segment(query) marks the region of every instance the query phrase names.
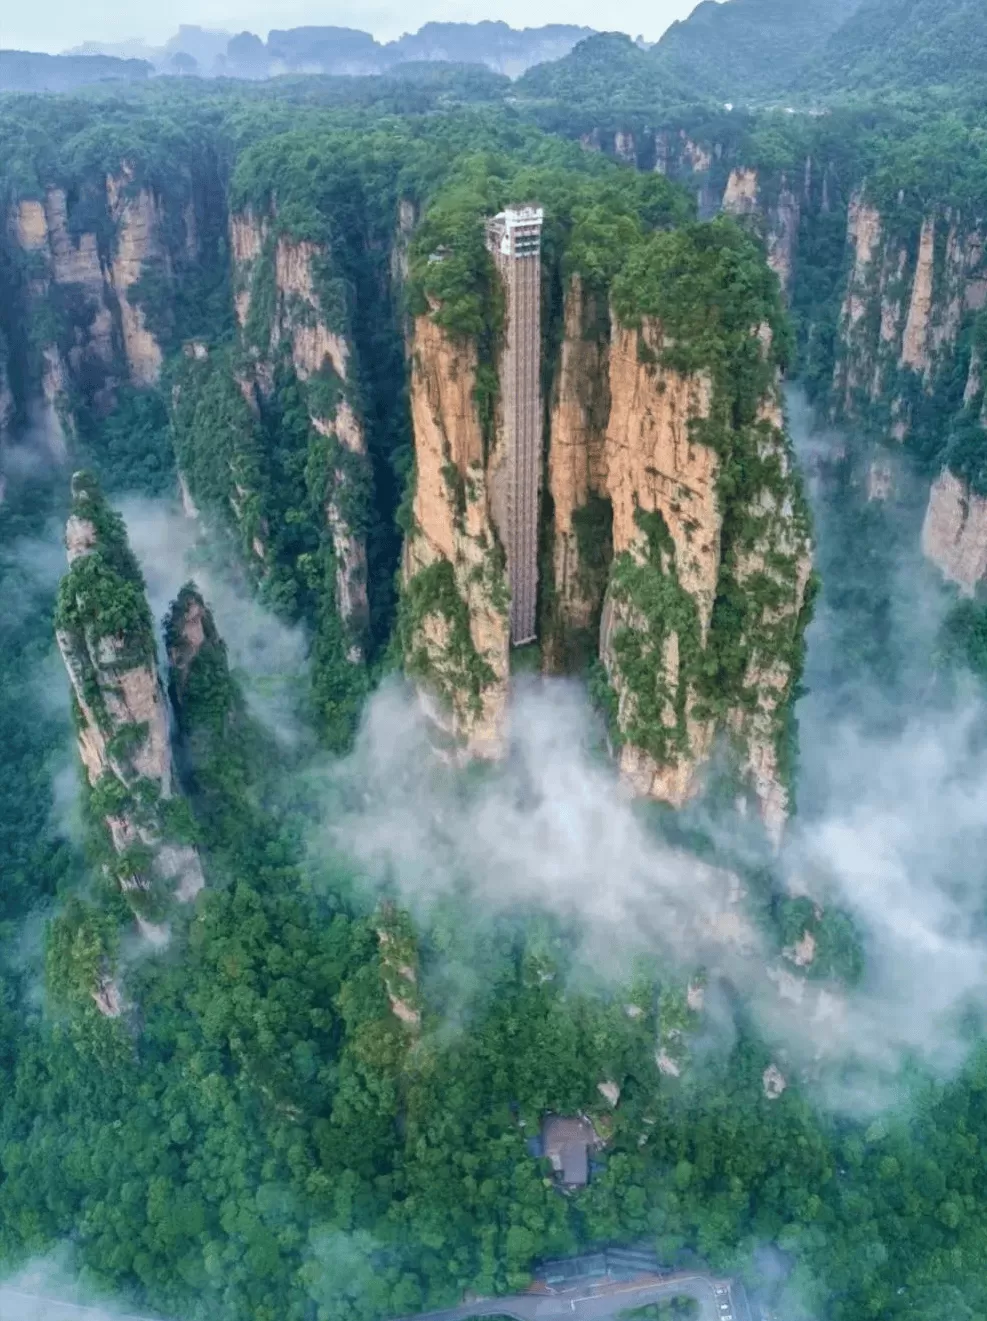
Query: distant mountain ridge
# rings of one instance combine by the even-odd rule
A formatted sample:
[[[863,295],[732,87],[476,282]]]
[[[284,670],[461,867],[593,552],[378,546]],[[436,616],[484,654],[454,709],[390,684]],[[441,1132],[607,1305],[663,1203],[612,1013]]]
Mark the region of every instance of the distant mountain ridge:
[[[561,24],[515,30],[503,22],[485,21],[474,23],[428,22],[419,31],[382,44],[366,31],[338,26],[308,26],[285,30],[271,29],[265,42],[256,34],[219,32],[186,25],[162,48],[145,47],[136,42],[110,46],[90,42],[65,54],[69,56],[101,56],[140,55],[162,73],[195,73],[202,76],[225,75],[260,78],[286,73],[317,73],[333,75],[369,75],[385,73],[404,63],[439,62],[480,64],[515,79],[535,64],[562,59],[578,43],[593,35],[592,28]]]
[[[789,99],[894,90],[905,92],[936,86],[980,88],[987,65],[987,7],[984,0],[722,0],[703,0],[688,18],[672,25],[657,44],[645,50],[618,33],[596,34],[559,61],[530,70],[518,83],[519,92],[534,99],[611,108],[662,108],[670,104],[711,99],[738,104],[785,104]]]
[[[657,44],[649,48],[624,35],[565,24],[515,30],[504,22],[428,23],[417,32],[383,44],[363,30],[331,25],[270,30],[266,41],[249,31],[236,34],[184,25],[164,47],[153,48],[138,42],[111,44],[88,43],[59,57],[0,51],[0,91],[61,91],[109,80],[139,81],[154,73],[263,79],[284,74],[317,74],[346,77],[411,72],[431,64],[484,66],[493,73],[516,80],[516,92],[526,99],[568,106],[655,109],[707,100],[744,104],[785,104],[791,99],[945,86],[979,88],[987,62],[986,0],[702,0],[688,18],[672,25]]]
[[[801,70],[819,55],[834,32],[853,14],[861,0],[747,0],[703,0],[688,18],[671,26],[656,45],[644,50],[620,33],[595,34],[558,62],[529,70],[519,82],[521,92],[539,99],[586,102],[627,107],[711,98],[740,102],[778,94],[796,80]]]
[[[58,56],[42,53],[0,49],[0,92],[67,92],[80,87],[107,82],[137,82],[146,80],[153,71],[151,63],[140,59],[123,59],[102,54],[83,56],[68,55]]]

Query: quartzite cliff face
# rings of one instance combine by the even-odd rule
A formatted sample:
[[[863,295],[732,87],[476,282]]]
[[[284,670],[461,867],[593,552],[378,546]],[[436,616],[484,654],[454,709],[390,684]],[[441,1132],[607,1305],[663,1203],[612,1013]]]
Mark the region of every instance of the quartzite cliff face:
[[[495,758],[503,751],[509,668],[509,591],[494,513],[499,447],[487,453],[476,401],[476,354],[473,346],[454,342],[429,314],[416,318],[411,345],[411,406],[415,445],[415,490],[411,524],[404,551],[401,638],[408,672],[418,680],[423,700],[457,746],[478,757]]]
[[[549,670],[565,671],[572,648],[579,650],[575,661],[596,650],[602,600],[613,550],[612,507],[607,505],[607,435],[611,409],[610,378],[610,336],[604,331],[610,317],[605,297],[585,293],[580,277],[573,278],[565,303],[564,330],[551,409],[547,483],[553,506],[553,594],[543,635],[544,659]]]
[[[683,130],[655,135],[653,167],[696,189],[702,215],[722,210],[750,223],[764,240],[769,261],[787,294],[800,302],[809,372],[827,352],[829,311],[813,304],[814,290],[836,283],[835,364],[826,402],[833,418],[865,433],[863,468],[867,500],[894,500],[893,461],[886,449],[912,440],[923,453],[939,449],[945,460],[940,476],[931,485],[922,537],[924,555],[967,593],[987,574],[985,497],[970,465],[974,434],[986,431],[980,347],[970,352],[971,330],[979,343],[987,307],[987,229],[982,213],[920,203],[906,188],[878,199],[871,181],[847,171],[844,162],[820,154],[782,171],[753,168],[720,142],[697,143]],[[848,249],[843,274],[819,265],[835,262],[829,235],[845,214]],[[955,395],[970,355],[969,380],[961,405]],[[652,148],[639,142],[637,156],[646,164]]]
[[[885,215],[860,192],[850,203],[848,230],[850,274],[839,323],[839,348],[833,394],[836,417],[865,421],[870,434],[896,445],[911,440],[923,448],[945,452],[946,462],[930,490],[922,534],[923,554],[966,593],[972,593],[987,571],[987,501],[974,482],[969,458],[977,447],[972,440],[986,435],[980,329],[987,304],[987,267],[984,223],[943,208],[926,214],[919,225],[900,218],[893,208]],[[881,467],[880,455],[871,463],[870,498],[887,498],[887,484],[873,479]],[[954,382],[966,356],[969,360],[962,400],[955,398]]]
[[[964,594],[972,596],[977,586],[987,575],[987,498],[972,491],[964,480],[945,469],[932,487],[922,531],[922,545],[925,556],[940,569],[945,579],[958,585]]]
[[[73,509],[65,530],[69,569],[59,591],[56,637],[72,687],[79,750],[90,788],[92,811],[105,825],[117,861],[110,867],[141,919],[149,916],[172,896],[188,902],[202,889],[203,877],[196,850],[173,835],[166,806],[176,793],[169,736],[170,716],[156,661],[153,629],[139,569],[129,549],[121,520],[108,506],[90,478],[78,473],[73,481]]]
[[[255,416],[272,397],[279,369],[288,364],[303,388],[310,424],[321,440],[326,476],[323,510],[336,561],[336,603],[350,638],[350,660],[360,661],[363,651],[362,638],[368,624],[367,555],[363,531],[353,513],[354,488],[360,485],[368,462],[364,426],[353,405],[352,350],[339,306],[331,316],[317,274],[330,263],[327,252],[319,245],[276,231],[274,217],[246,211],[230,217],[235,309],[242,342],[236,384]],[[249,538],[254,557],[263,564],[266,553],[266,528],[256,527]],[[233,480],[229,498],[238,521],[250,490]]]
[[[664,342],[660,322],[625,327],[576,277],[570,282],[550,410],[547,464],[551,573],[542,580],[541,633],[545,669],[557,673],[586,658],[587,642],[604,666],[614,698],[614,730],[622,775],[635,791],[679,806],[695,793],[718,739],[733,747],[736,768],[755,798],[770,832],[777,837],[787,814],[783,753],[788,707],[799,668],[811,561],[808,519],[780,413],[778,380],[772,376],[756,417],[733,432],[709,372],[684,374],[662,365]],[[497,756],[503,747],[509,675],[508,591],[498,533],[498,484],[502,455],[497,426],[485,446],[475,401],[476,358],[472,347],[455,344],[427,314],[416,322],[412,351],[412,400],[416,461],[413,527],[406,543],[403,638],[407,666],[461,748],[474,755]],[[721,664],[728,645],[733,673],[729,699],[720,701],[703,675]],[[712,425],[726,429],[729,453],[722,455],[709,437]],[[750,337],[770,349],[770,331],[752,324]],[[743,482],[732,476],[742,450]]]
[[[168,318],[167,302],[178,272],[194,265],[200,255],[192,176],[182,176],[182,195],[167,201],[136,178],[134,167],[123,161],[116,172],[83,180],[71,194],[62,186],[48,186],[41,195],[15,201],[7,218],[6,239],[17,255],[15,265],[22,279],[12,294],[21,304],[20,313],[32,331],[36,361],[30,363],[34,384],[48,408],[69,422],[69,395],[73,392],[100,411],[110,408],[117,386],[148,387],[158,383],[163,359],[163,345],[149,324],[141,281],[153,283],[159,316]]]
[[[851,270],[841,312],[835,395],[843,415],[862,416],[876,408],[894,440],[904,440],[912,429],[916,398],[933,393],[943,373],[952,366],[962,325],[987,305],[987,270],[983,227],[948,213],[926,215],[916,233],[893,214],[887,217],[860,192],[850,202],[848,225]]]
[[[693,794],[717,738],[725,735],[735,746],[742,778],[752,788],[770,831],[777,836],[788,811],[780,757],[786,713],[798,667],[811,560],[808,521],[780,412],[777,383],[769,389],[757,417],[732,443],[748,446],[746,486],[722,479],[734,460],[703,439],[703,426],[720,407],[709,373],[684,374],[661,364],[664,345],[661,323],[646,319],[638,329],[613,320],[608,341],[569,338],[588,319],[581,288],[575,281],[569,289],[566,333],[550,440],[549,464],[558,604],[567,625],[577,629],[600,612],[600,597],[570,588],[570,583],[604,587],[599,652],[617,698],[616,726],[622,775],[637,792],[680,806]],[[733,594],[743,600],[745,619],[729,643],[736,648],[737,685],[725,703],[703,686],[702,673],[727,642],[717,603]],[[581,574],[578,542],[571,531],[582,519],[584,528],[607,526],[612,565],[603,583]],[[588,401],[586,377],[566,370],[566,361],[595,354],[606,372]]]
[[[947,465],[932,486],[922,530],[922,548],[927,559],[937,566],[946,580],[955,583],[965,595],[973,595],[977,587],[987,576],[987,500],[981,463],[975,457],[971,475],[954,473]],[[973,348],[960,417],[954,435],[965,431],[965,449],[976,457],[987,440],[987,397],[983,364],[983,347],[978,342]],[[964,463],[965,455],[958,449],[957,462]]]

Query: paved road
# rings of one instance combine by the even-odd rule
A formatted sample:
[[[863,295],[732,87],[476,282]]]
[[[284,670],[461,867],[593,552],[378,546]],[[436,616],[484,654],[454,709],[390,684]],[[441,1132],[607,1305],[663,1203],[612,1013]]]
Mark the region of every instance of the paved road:
[[[471,1318],[500,1315],[514,1318],[518,1321],[557,1321],[572,1317],[576,1321],[608,1321],[622,1312],[683,1295],[695,1298],[699,1304],[702,1321],[735,1321],[727,1284],[697,1275],[681,1275],[659,1282],[653,1281],[623,1284],[582,1282],[580,1287],[552,1293],[530,1293],[488,1299],[446,1310],[403,1319],[403,1321],[467,1321]]]
[[[622,1312],[683,1295],[695,1298],[699,1304],[702,1321],[741,1321],[733,1312],[728,1285],[704,1276],[681,1275],[664,1280],[622,1284],[585,1281],[573,1288],[553,1293],[532,1293],[488,1299],[450,1309],[409,1318],[404,1321],[459,1321],[505,1314],[520,1321],[610,1321]],[[0,1321],[153,1321],[145,1317],[104,1311],[13,1288],[0,1288]]]

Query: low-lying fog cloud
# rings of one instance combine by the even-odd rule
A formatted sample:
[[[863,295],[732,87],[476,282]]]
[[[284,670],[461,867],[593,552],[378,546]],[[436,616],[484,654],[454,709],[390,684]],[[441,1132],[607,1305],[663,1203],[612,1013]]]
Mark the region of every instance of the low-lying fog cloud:
[[[0,449],[0,501],[2,501],[7,479],[33,477],[65,465],[68,457],[64,431],[58,415],[51,406],[38,403],[30,408],[26,425],[20,428],[15,440],[6,441]]]
[[[572,683],[528,680],[514,694],[510,758],[503,767],[457,772],[439,762],[418,704],[397,680],[385,685],[369,703],[354,754],[328,769],[324,835],[316,844],[349,854],[375,885],[389,887],[420,912],[448,894],[467,892],[478,915],[546,909],[582,931],[582,956],[596,972],[618,981],[629,977],[636,954],[655,954],[684,979],[701,968],[741,989],[782,1058],[807,1067],[836,1105],[880,1105],[893,1098],[893,1078],[909,1056],[947,1072],[963,1061],[971,1013],[987,1015],[987,963],[981,858],[987,858],[987,765],[983,698],[969,690],[946,707],[918,700],[878,736],[861,714],[882,697],[863,676],[844,720],[824,690],[803,702],[803,808],[779,858],[753,842],[749,824],[698,817],[717,846],[715,867],[664,841],[653,813],[632,802],[618,783],[582,688]],[[121,506],[159,618],[189,575],[195,577],[212,609],[235,666],[246,674],[255,709],[277,728],[286,728],[285,705],[275,693],[279,679],[304,673],[307,642],[302,630],[285,629],[233,579],[201,559],[198,527],[162,501],[125,500]],[[746,913],[744,870],[754,865],[772,867],[779,886],[851,912],[864,942],[868,964],[862,984],[851,991],[807,977],[778,951]],[[893,605],[905,620],[907,645],[927,656],[946,598],[921,588],[912,571],[897,577]],[[810,636],[810,675],[825,675],[834,635],[824,607]]]
[[[849,728],[832,745],[846,771],[845,796],[805,829],[795,827],[780,859],[763,858],[793,890],[850,910],[865,940],[869,971],[853,992],[807,979],[767,943],[745,912],[744,885],[725,863],[716,868],[666,843],[593,749],[598,731],[577,686],[549,681],[520,690],[513,711],[511,754],[506,766],[466,776],[437,763],[424,717],[402,687],[387,685],[371,701],[354,756],[335,772],[333,800],[344,805],[333,814],[323,841],[352,855],[378,884],[394,888],[413,909],[423,911],[445,894],[465,890],[485,913],[544,908],[581,927],[584,956],[597,971],[618,981],[630,978],[636,954],[654,953],[684,977],[702,968],[726,978],[748,996],[767,1038],[816,1073],[835,1105],[880,1105],[891,1099],[893,1076],[908,1055],[944,1071],[957,1067],[964,1055],[963,1013],[972,1006],[987,1014],[987,959],[980,857],[987,857],[987,766],[971,737],[980,714],[966,708],[935,724],[919,719],[887,745],[863,741]],[[728,845],[721,822],[713,831]]]
[[[202,525],[184,516],[175,503],[127,496],[116,504],[125,519],[130,543],[145,576],[149,600],[155,620],[160,623],[182,586],[192,578],[211,609],[228,651],[230,664],[243,680],[248,703],[255,715],[285,740],[294,741],[303,736],[295,721],[290,691],[294,683],[304,674],[309,643],[303,628],[286,626],[258,601],[245,577],[239,581],[212,555],[206,554]]]
[[[83,1288],[78,1271],[73,1266],[71,1245],[64,1244],[44,1257],[28,1262],[0,1284],[0,1317],[5,1321],[145,1321],[144,1318],[134,1316],[121,1306],[94,1295],[93,1290]]]
[[[917,700],[878,735],[863,715],[882,697],[861,674],[852,709],[842,721],[823,692],[808,700],[803,717],[804,758],[814,797],[793,824],[780,857],[752,848],[749,828],[741,822],[703,821],[717,847],[715,868],[664,842],[651,814],[629,800],[599,749],[599,732],[578,685],[531,681],[514,695],[510,757],[505,766],[464,776],[439,764],[417,705],[400,685],[387,686],[370,702],[356,751],[332,776],[334,788],[326,841],[352,855],[378,884],[392,887],[413,907],[427,907],[443,894],[466,890],[477,909],[491,913],[542,907],[582,927],[584,956],[596,970],[618,980],[630,975],[635,954],[652,951],[685,976],[702,967],[744,990],[766,1035],[788,1059],[805,1065],[835,1105],[878,1106],[894,1099],[894,1078],[908,1057],[945,1072],[956,1069],[966,1054],[971,1013],[987,1015],[987,931],[983,874],[987,861],[987,724],[982,697],[968,689],[945,706]],[[852,990],[808,977],[772,946],[745,913],[743,875],[750,864],[771,867],[780,889],[850,911],[864,943],[867,963],[862,983]],[[920,654],[915,670],[927,675],[929,650],[949,600],[902,567],[893,574],[892,607],[902,618],[901,652]],[[821,662],[834,643],[824,609],[809,641]]]

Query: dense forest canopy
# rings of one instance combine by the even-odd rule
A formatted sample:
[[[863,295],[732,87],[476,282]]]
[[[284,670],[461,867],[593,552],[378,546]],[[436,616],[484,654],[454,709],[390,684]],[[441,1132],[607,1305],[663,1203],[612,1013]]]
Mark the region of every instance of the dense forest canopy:
[[[923,0],[906,0],[891,4],[877,0],[865,0],[829,40],[813,65],[806,72],[806,85],[813,91],[840,90],[864,95],[878,87],[907,88],[947,86],[962,87],[977,93],[977,75],[983,64],[983,31],[976,4],[966,0],[953,0],[945,4],[930,4]]]
[[[672,25],[654,50],[659,68],[707,95],[746,101],[795,85],[830,35],[842,27],[857,8],[858,0],[834,0],[824,5],[798,0],[731,0],[726,5],[700,4],[687,20]]]
[[[852,98],[867,99],[877,90],[906,97],[917,89],[949,89],[977,97],[976,75],[982,63],[982,29],[976,4],[968,0],[928,3],[924,0],[845,0],[824,4],[775,0],[706,0],[684,21],[673,24],[654,46],[644,51],[617,33],[590,37],[562,59],[532,67],[516,84],[522,95],[577,104],[584,99],[612,108],[664,108],[684,102],[713,100],[743,105],[818,106]],[[584,78],[580,96],[577,79]]]
[[[948,1069],[916,1034],[876,1081],[867,1058],[806,1059],[747,986],[657,942],[600,968],[579,903],[491,902],[449,822],[522,824],[532,765],[459,773],[433,767],[397,687],[397,638],[413,607],[399,580],[416,471],[408,398],[410,319],[424,316],[477,359],[474,402],[490,431],[504,300],[483,236],[483,218],[522,196],[544,206],[543,352],[554,363],[573,279],[594,298],[600,323],[580,327],[585,344],[658,320],[669,335],[660,366],[715,381],[733,423],[756,416],[766,381],[784,366],[824,410],[840,360],[850,200],[864,199],[913,256],[927,212],[980,219],[986,195],[984,119],[971,82],[977,25],[959,0],[929,17],[918,1],[785,11],[759,0],[701,9],[650,52],[617,35],[596,36],[512,84],[487,68],[422,63],[372,79],[323,76],[244,85],[171,80],[75,98],[5,97],[0,105],[0,415],[4,486],[0,509],[0,1257],[11,1271],[68,1243],[79,1279],[136,1307],[188,1318],[386,1318],[527,1286],[536,1263],[609,1244],[648,1242],[664,1263],[744,1278],[763,1305],[792,1317],[921,1321],[986,1313],[984,1221],[987,1060],[976,988],[948,1002]],[[905,554],[914,509],[863,502],[854,452],[820,458],[803,448],[820,528],[823,623],[810,647],[808,731],[853,709],[873,737],[894,739],[914,711],[946,723],[956,692],[980,715],[987,643],[980,590],[960,605]],[[117,883],[105,823],[132,806],[82,778],[73,746],[81,713],[52,657],[54,620],[94,649],[119,634],[140,645],[112,663],[159,671],[171,721],[175,795],[141,804],[202,859],[206,888],[191,904],[156,894],[165,940],[152,952],[134,934],[138,902]],[[588,723],[583,743],[546,745],[662,874],[731,868],[762,959],[791,965],[809,935],[814,959],[798,994],[872,995],[876,938],[837,895],[818,905],[735,814],[728,777],[698,815],[630,807],[608,788],[602,727]],[[987,333],[970,306],[944,376],[908,385],[915,425],[897,451],[923,492],[947,462],[975,494],[987,490],[981,389],[963,398]],[[786,315],[756,222],[697,218],[697,180],[720,197],[738,166],[756,171],[765,212],[799,181],[799,260]],[[546,1113],[590,1115],[607,1144],[587,1187],[563,1196],[528,1141]],[[102,546],[63,575],[70,468],[80,466]],[[340,608],[341,527],[365,539],[367,606],[358,630]],[[827,115],[723,109],[741,71],[753,102],[793,88],[832,99]],[[123,230],[146,193],[160,234],[135,282],[116,263]],[[950,882],[975,951],[983,917],[971,849]],[[127,371],[135,308],[162,353],[156,382]],[[392,866],[360,835],[408,784],[395,840]],[[902,623],[901,567],[935,623],[919,646]],[[763,456],[721,449],[720,489],[743,488]],[[274,679],[241,636],[251,610],[268,645],[289,640]],[[32,235],[41,215],[75,265],[55,279]],[[658,170],[658,149],[671,141],[703,148],[705,169]],[[703,679],[707,701],[724,698],[732,658],[717,653]],[[176,514],[179,472],[201,506],[202,536]],[[656,562],[668,554],[668,529],[654,516],[639,521]],[[336,365],[307,370],[305,336],[331,341]],[[590,503],[576,536],[605,538],[606,513]],[[745,603],[719,599],[716,624],[742,630]],[[121,1012],[101,1012],[92,992],[113,974]],[[906,93],[923,81],[961,89],[929,104]],[[147,732],[131,726],[106,755],[125,760]],[[879,398],[855,426],[880,430],[892,406]],[[834,773],[803,747],[810,785]],[[931,848],[914,865],[938,877]],[[782,1061],[782,1092],[765,1085]],[[66,377],[51,387],[56,349]]]

